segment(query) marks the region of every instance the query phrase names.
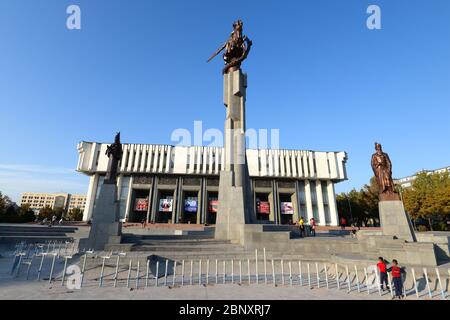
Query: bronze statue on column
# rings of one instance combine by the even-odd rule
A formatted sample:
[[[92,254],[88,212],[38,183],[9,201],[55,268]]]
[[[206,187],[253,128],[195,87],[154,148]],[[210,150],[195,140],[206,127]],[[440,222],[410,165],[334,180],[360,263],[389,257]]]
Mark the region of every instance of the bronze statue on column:
[[[392,164],[388,154],[383,152],[381,144],[375,142],[375,148],[376,152],[372,155],[371,164],[379,189],[379,201],[395,201],[400,200],[398,193],[395,190],[395,186],[392,177]]]
[[[120,140],[120,132],[115,135],[115,142],[111,145],[107,147],[106,154],[109,159],[106,176],[104,182],[106,184],[116,184],[118,170],[118,166],[123,154],[122,147]]]

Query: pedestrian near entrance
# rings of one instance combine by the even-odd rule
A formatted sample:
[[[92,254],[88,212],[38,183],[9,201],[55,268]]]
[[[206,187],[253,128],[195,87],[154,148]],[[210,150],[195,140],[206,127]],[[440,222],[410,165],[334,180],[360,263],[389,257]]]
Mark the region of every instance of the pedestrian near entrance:
[[[315,219],[314,217],[310,219],[310,223],[311,235],[315,237],[316,235],[316,224]]]
[[[56,215],[53,215],[52,217],[51,224],[54,225],[55,225],[57,219]]]
[[[388,278],[387,271],[387,266],[385,261],[383,257],[379,257],[377,265],[378,271],[379,269],[380,279],[380,286],[382,290],[389,290]]]
[[[341,229],[344,230],[347,224],[347,222],[345,218],[346,217],[341,217],[340,221]]]
[[[298,223],[299,224],[300,232],[300,236],[303,237],[305,236],[305,229],[303,217],[301,217]]]
[[[402,276],[405,272],[406,271],[402,268],[398,266],[398,262],[396,259],[392,260],[392,266],[386,271],[391,272],[393,283],[393,285],[395,289],[395,294],[393,298],[391,299],[399,298],[397,299],[402,299],[403,297],[403,285]]]

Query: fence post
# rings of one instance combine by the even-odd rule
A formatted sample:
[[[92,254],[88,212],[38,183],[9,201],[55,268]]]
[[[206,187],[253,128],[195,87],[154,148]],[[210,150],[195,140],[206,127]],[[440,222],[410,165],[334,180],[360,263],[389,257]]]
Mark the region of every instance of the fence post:
[[[242,260],[239,260],[239,283],[242,284]]]
[[[259,284],[259,280],[258,267],[258,249],[255,249],[255,272],[256,280],[256,284]]]
[[[175,286],[176,282],[176,275],[177,261],[174,261],[174,267],[173,267],[174,269],[172,282],[172,286]]]
[[[327,266],[325,262],[324,264],[325,277],[326,285],[327,289],[329,289],[328,273]]]
[[[312,289],[311,282],[310,268],[310,264],[308,263],[307,263],[307,267],[308,281],[308,285],[310,289]]]
[[[276,281],[275,268],[274,261],[275,260],[271,259],[272,270],[273,284],[275,287],[276,285]]]
[[[207,263],[206,278],[206,284],[209,285],[209,269],[210,261],[211,260],[207,259]]]
[[[440,273],[438,268],[436,268],[436,272],[439,285],[441,292],[442,299],[444,299],[445,301],[446,296],[441,280]]]
[[[191,260],[190,263],[190,285],[193,285],[193,260]]]
[[[234,259],[232,259],[231,262],[231,281],[233,285],[234,283]]]
[[[184,282],[185,266],[185,261],[183,258],[182,263],[182,271],[181,282],[181,286],[184,286]]]
[[[303,286],[303,282],[302,269],[302,262],[300,261],[298,261],[299,273],[299,278],[300,286]]]
[[[150,260],[147,260],[146,267],[146,280],[145,285],[146,289],[148,287],[149,273],[149,264]]]
[[[264,277],[265,283],[267,286],[267,267],[266,252],[266,248],[263,248],[263,252],[264,268]]]
[[[67,264],[69,256],[65,256],[64,259],[65,257],[64,267],[62,277],[61,286],[64,286],[65,276],[66,274]],[[72,258],[71,256],[70,258]]]
[[[226,260],[224,260],[223,263],[223,284],[226,284]]]
[[[432,298],[432,292],[430,287],[428,275],[427,270],[426,268],[423,268],[424,273],[426,281],[428,293],[429,297]]]
[[[281,263],[281,274],[282,284],[284,287],[285,282],[284,273],[284,262],[282,258]]]
[[[199,286],[201,286],[202,282],[202,260],[199,260]]]
[[[167,282],[168,270],[168,265],[169,261],[170,260],[166,259],[165,264],[165,269],[164,282],[164,286],[167,286]]]
[[[337,289],[340,290],[339,274],[338,268],[338,264],[335,264],[335,273],[336,277]]]
[[[215,282],[217,285],[218,281],[218,261],[216,258],[215,263]]]
[[[292,273],[292,269],[291,262],[290,260],[288,264],[289,270],[290,286],[294,285],[293,284]]]
[[[46,255],[44,252],[42,253],[41,254],[42,257],[38,271],[37,280],[38,282],[40,279],[40,277],[42,270],[44,259]]]
[[[316,274],[317,288],[320,288],[320,276],[318,263],[316,261],[315,265],[316,269]]]
[[[350,294],[351,290],[351,283],[349,271],[348,265],[346,265],[346,273],[347,279],[348,291]]]
[[[415,293],[416,293],[416,297],[419,298],[419,294],[418,289],[417,282],[415,274],[415,271],[413,267],[411,270],[413,278]]]
[[[131,273],[132,269],[132,259],[130,258],[129,262],[129,266],[127,278],[127,288],[131,287],[130,286]]]
[[[140,266],[140,261],[138,257],[137,267],[136,276],[135,282],[136,280],[136,289],[140,288],[139,287],[139,282]]]
[[[367,290],[367,294],[370,294],[370,290],[368,276],[367,268],[364,268],[365,278],[366,286]]]
[[[157,259],[156,266],[155,282],[155,287],[158,287],[159,273],[159,262]]]
[[[49,283],[53,282],[52,281],[52,279],[54,268],[56,257],[56,253],[52,253],[53,256],[51,268],[49,278]],[[19,267],[20,269],[20,264]]]
[[[361,292],[360,283],[359,277],[358,270],[356,265],[354,265],[355,273],[356,277],[356,281],[358,293],[360,293]]]
[[[116,262],[116,266],[114,280],[114,285],[112,286],[116,287],[117,285],[118,272],[119,268],[120,256],[120,254],[118,254]]]
[[[251,284],[251,280],[250,267],[250,259],[247,259],[247,265],[248,277],[248,281],[249,285]]]
[[[379,295],[382,296],[381,287],[381,282],[380,277],[382,276],[380,276],[378,271],[375,271],[376,280],[378,284],[377,286],[378,288]]]
[[[388,273],[388,280],[390,291],[391,297],[394,297],[392,282],[391,275],[392,274]]]

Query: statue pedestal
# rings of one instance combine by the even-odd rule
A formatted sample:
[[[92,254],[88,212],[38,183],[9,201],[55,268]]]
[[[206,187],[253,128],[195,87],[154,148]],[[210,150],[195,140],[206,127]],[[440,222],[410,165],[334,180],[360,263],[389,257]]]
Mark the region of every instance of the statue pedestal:
[[[224,75],[224,103],[227,108],[225,124],[224,161],[224,170],[220,173],[219,194],[219,200],[215,234],[215,239],[226,240],[231,240],[235,242],[241,242],[243,237],[242,232],[244,225],[252,222],[253,218],[253,201],[250,192],[250,182],[246,158],[245,133],[245,105],[247,81],[247,77],[239,70],[228,73]]]
[[[382,230],[382,234],[386,236],[392,236],[409,242],[413,242],[417,241],[413,227],[410,219],[408,215],[405,211],[402,201],[380,201],[379,206],[380,222]]]
[[[85,249],[104,250],[107,244],[120,244],[121,238],[122,223],[120,222],[119,209],[119,203],[117,200],[117,188],[116,184],[103,184],[101,188],[99,196],[96,202],[93,214],[93,220],[88,239],[82,239],[80,242],[80,249]]]

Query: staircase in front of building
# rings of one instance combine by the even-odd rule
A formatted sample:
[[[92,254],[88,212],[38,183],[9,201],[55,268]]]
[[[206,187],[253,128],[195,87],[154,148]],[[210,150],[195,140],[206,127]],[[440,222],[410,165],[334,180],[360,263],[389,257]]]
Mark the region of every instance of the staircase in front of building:
[[[74,234],[77,230],[77,227],[53,226],[52,227],[39,225],[25,224],[0,224],[0,244],[8,244],[21,242],[32,243],[54,241],[72,241]]]

